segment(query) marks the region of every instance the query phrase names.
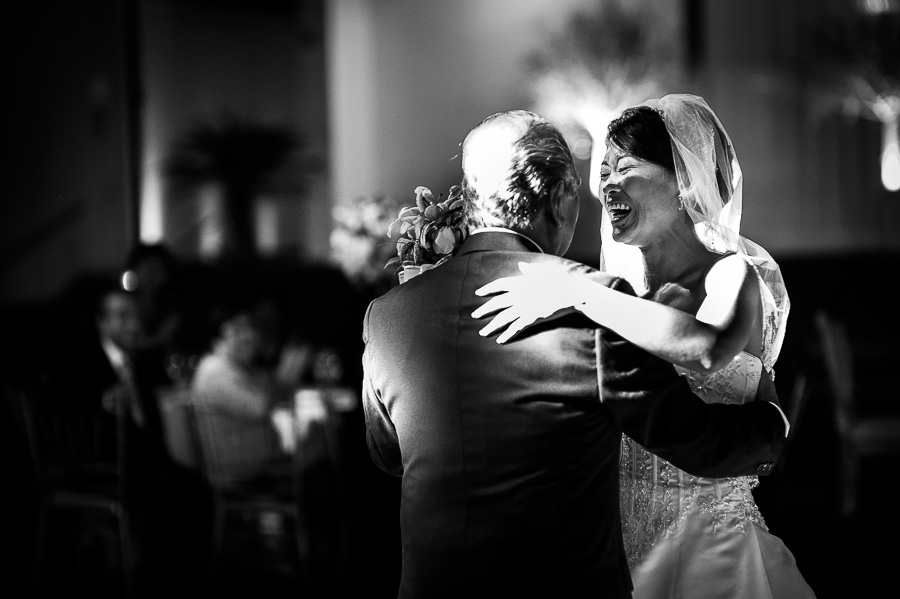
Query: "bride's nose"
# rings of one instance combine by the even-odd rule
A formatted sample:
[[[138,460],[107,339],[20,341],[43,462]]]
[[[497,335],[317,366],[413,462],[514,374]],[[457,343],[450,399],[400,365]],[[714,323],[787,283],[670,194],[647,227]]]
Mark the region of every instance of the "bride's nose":
[[[618,186],[612,182],[610,177],[600,183],[600,200],[605,207],[610,200],[619,192]]]

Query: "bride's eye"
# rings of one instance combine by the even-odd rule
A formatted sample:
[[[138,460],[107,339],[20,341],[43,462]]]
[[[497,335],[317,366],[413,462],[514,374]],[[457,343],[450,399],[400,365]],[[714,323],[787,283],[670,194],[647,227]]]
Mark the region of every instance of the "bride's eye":
[[[600,174],[600,179],[601,181],[605,181],[609,176],[611,172],[609,169],[601,169]]]

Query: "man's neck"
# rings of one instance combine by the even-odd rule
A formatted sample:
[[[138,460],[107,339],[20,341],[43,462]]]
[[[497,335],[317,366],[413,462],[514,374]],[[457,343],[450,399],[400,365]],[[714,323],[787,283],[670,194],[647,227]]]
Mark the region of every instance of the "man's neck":
[[[475,234],[489,232],[498,232],[512,234],[520,237],[527,241],[528,243],[540,252],[544,254],[544,251],[540,245],[533,239],[531,237],[513,229],[502,227],[481,227],[470,231],[470,234]]]

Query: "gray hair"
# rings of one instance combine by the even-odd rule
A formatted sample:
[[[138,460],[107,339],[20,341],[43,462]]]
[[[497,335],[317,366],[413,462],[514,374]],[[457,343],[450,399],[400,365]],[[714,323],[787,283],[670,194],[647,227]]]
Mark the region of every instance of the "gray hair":
[[[463,144],[463,176],[461,184],[466,218],[469,227],[499,226],[524,230],[531,229],[533,219],[544,206],[550,190],[561,181],[572,192],[581,184],[570,149],[559,129],[540,115],[522,110],[492,114],[472,131]],[[478,166],[466,161],[468,145],[474,133],[492,128],[504,129],[507,139],[493,145],[488,151],[508,154],[508,156],[492,156],[488,184],[480,183],[472,173]]]

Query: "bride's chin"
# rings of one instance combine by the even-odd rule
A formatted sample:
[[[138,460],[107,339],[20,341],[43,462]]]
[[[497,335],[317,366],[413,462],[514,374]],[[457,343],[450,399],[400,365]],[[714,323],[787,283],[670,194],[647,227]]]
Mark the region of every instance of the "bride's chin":
[[[637,242],[639,232],[635,222],[630,219],[620,219],[620,222],[615,223],[611,223],[611,235],[614,241],[625,244],[633,245]]]
[[[621,228],[617,226],[613,225],[612,230],[612,237],[614,241],[621,243],[628,243],[628,230]]]

